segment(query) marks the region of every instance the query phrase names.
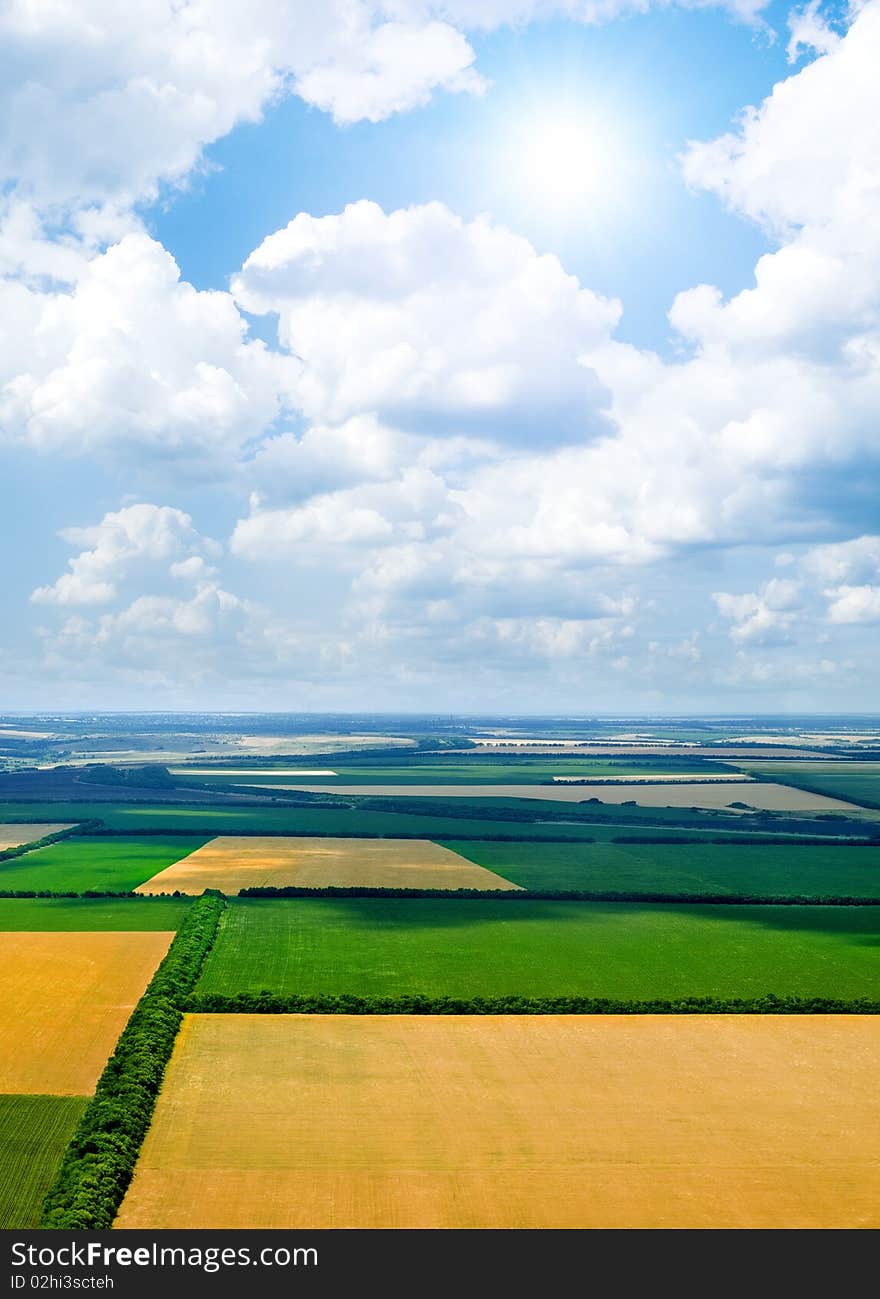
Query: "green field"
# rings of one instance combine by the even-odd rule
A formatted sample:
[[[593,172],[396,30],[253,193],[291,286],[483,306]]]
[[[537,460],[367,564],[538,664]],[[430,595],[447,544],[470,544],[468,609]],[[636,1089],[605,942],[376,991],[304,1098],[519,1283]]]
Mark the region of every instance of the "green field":
[[[26,806],[28,815],[34,815],[34,808],[72,819],[100,818],[107,829],[124,832],[158,829],[169,832],[183,831],[204,835],[262,833],[300,834],[305,833],[383,835],[409,835],[432,838],[450,834],[450,825],[463,834],[483,836],[490,833],[520,834],[526,824],[529,835],[557,835],[561,832],[553,822],[539,824],[487,819],[467,815],[468,807],[452,806],[452,817],[433,815],[420,810],[420,799],[407,800],[412,808],[404,812],[351,810],[347,801],[340,806],[308,807],[270,805],[238,808],[213,807],[145,806],[141,804],[77,804],[57,803],[33,805],[0,804],[0,819],[14,819]],[[579,825],[566,822],[562,833],[573,836],[594,834],[591,824]],[[618,809],[616,823],[623,823],[629,808],[622,815]],[[535,814],[546,813],[548,804],[540,804]],[[515,799],[520,807],[533,805]]]
[[[0,864],[0,890],[38,890],[82,892],[88,890],[129,891],[201,846],[207,839],[187,836],[156,836],[142,838],[126,837],[118,839],[75,836]]]
[[[87,1098],[26,1095],[20,1096],[0,1095],[0,1229],[28,1229],[37,1226],[43,1198],[56,1173],[65,1149],[87,1104]]]
[[[99,818],[108,830],[124,833],[156,829],[170,836],[182,831],[196,836],[259,833],[388,836],[413,836],[441,840],[464,836],[486,839],[500,834],[512,838],[587,838],[626,833],[652,833],[656,827],[676,835],[693,831],[699,834],[757,832],[866,835],[880,832],[880,814],[875,825],[864,819],[851,823],[844,817],[818,819],[774,813],[749,818],[721,813],[618,805],[587,804],[583,807],[532,800],[503,799],[447,800],[443,815],[437,815],[437,804],[416,798],[394,800],[394,806],[381,805],[375,811],[363,806],[364,800],[346,798],[325,806],[188,807],[116,803],[0,803],[0,820],[41,817],[80,820]],[[508,809],[525,819],[508,819]]]
[[[9,899],[0,898],[0,931],[85,931],[96,930],[123,931],[127,930],[168,931],[177,929],[192,898],[147,898],[138,896],[130,899],[41,898]]]
[[[233,900],[224,915],[218,940],[205,966],[197,992],[227,994],[266,990],[279,994],[429,995],[466,997],[503,995],[550,996],[575,995],[640,999],[692,996],[742,997],[768,994],[849,998],[880,996],[877,944],[880,939],[880,907],[861,907],[607,904],[523,901],[359,899]]]
[[[745,762],[742,769],[778,782],[794,785],[811,791],[849,800],[875,808],[880,808],[880,762],[847,760],[834,762],[812,761],[757,763]]]
[[[446,847],[528,889],[621,890],[691,893],[880,897],[880,847],[846,847],[811,844],[802,846],[749,844],[615,844],[607,841],[590,844],[482,842],[443,840]]]

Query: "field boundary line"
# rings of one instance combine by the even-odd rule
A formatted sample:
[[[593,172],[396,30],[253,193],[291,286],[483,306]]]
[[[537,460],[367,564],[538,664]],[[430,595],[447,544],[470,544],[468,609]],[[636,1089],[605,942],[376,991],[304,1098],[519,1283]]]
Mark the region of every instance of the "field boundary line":
[[[880,1015],[880,1001],[863,998],[856,999],[808,998],[781,996],[771,993],[752,998],[732,999],[705,997],[640,1000],[563,996],[540,998],[513,996],[463,998],[410,995],[363,997],[348,994],[280,995],[266,991],[258,993],[218,994],[193,994],[182,1007],[187,1014],[321,1014],[358,1015],[498,1015],[525,1014],[539,1015],[776,1014],[841,1014]]]
[[[840,793],[828,794],[827,790],[823,790],[799,778],[782,780],[777,777],[769,783],[783,784],[801,791],[825,797],[832,797],[861,810],[873,811],[880,810],[880,801],[867,798],[858,800],[849,795]],[[752,778],[758,781],[761,777],[761,773],[754,773]]]
[[[78,835],[87,834],[93,829],[103,826],[103,821],[96,819],[73,823],[64,829],[50,833],[37,840],[31,841],[0,851],[0,866],[7,861],[27,854],[36,850]],[[40,824],[42,822],[23,822],[5,821],[3,825],[17,825]]]
[[[790,905],[803,906],[880,906],[880,896],[828,895],[765,895],[742,893],[687,893],[658,891],[604,890],[598,891],[529,889],[521,887],[515,890],[479,889],[446,889],[355,886],[251,886],[240,889],[236,896],[243,899],[256,900],[307,898],[343,898],[350,897],[409,900],[501,900],[567,902],[610,902],[668,904]]]
[[[530,889],[520,886],[514,889],[446,889],[358,886],[248,886],[231,895],[215,889],[210,891],[223,899],[230,897],[254,901],[278,899],[317,898],[365,898],[395,900],[449,900],[453,901],[504,900],[589,903],[676,904],[706,905],[871,907],[880,905],[880,895],[767,894],[696,892],[668,892],[657,890],[552,890]],[[142,894],[135,891],[112,891],[88,890],[0,890],[0,900],[129,900],[144,903],[173,900],[196,901],[200,895],[186,893],[180,890],[151,894]]]

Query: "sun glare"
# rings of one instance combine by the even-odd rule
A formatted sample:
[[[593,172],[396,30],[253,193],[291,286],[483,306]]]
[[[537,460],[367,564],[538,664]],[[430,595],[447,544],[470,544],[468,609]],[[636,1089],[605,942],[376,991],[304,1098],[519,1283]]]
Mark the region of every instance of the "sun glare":
[[[596,125],[584,119],[570,118],[553,118],[529,123],[515,144],[520,185],[530,192],[535,202],[549,208],[583,205],[598,197],[609,182],[609,161],[607,148]]]

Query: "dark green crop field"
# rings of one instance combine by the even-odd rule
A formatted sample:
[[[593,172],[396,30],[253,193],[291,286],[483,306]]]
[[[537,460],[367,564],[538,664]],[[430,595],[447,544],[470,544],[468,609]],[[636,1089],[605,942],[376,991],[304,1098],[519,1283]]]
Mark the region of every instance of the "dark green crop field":
[[[160,871],[200,847],[207,839],[197,837],[156,835],[138,839],[134,837],[115,838],[76,836],[0,864],[0,890],[99,891],[130,891]]]
[[[192,898],[138,898],[85,899],[49,898],[0,899],[0,931],[83,931],[98,930],[121,931],[168,931],[178,929]]]
[[[607,841],[588,844],[546,843],[509,843],[444,840],[444,846],[528,889],[623,890],[686,893],[743,893],[779,895],[880,897],[880,847],[806,845],[720,844],[615,844]]]
[[[849,800],[876,809],[880,808],[880,762],[848,760],[835,762],[810,761],[759,763],[744,762],[743,770],[814,792]]]
[[[451,817],[437,816],[419,809],[420,799],[411,799],[407,812],[352,810],[348,805],[317,807],[261,806],[240,808],[110,804],[0,804],[0,820],[51,815],[68,819],[100,818],[107,829],[124,832],[153,829],[172,835],[178,830],[205,836],[272,833],[289,834],[311,833],[391,836],[404,835],[432,838],[450,835],[450,824],[461,834],[486,836],[495,833],[519,834],[524,831],[530,835],[591,835],[595,830],[587,823],[580,825],[565,821],[560,830],[554,820],[542,823],[481,819],[479,809],[474,817],[467,814],[468,808],[453,806]],[[615,818],[617,823],[625,822],[626,810]],[[546,811],[548,805],[539,805],[538,812]]]
[[[36,1226],[39,1219],[41,1202],[55,1176],[65,1149],[87,1104],[87,1098],[29,1095],[0,1095],[0,1229],[28,1229]]]
[[[196,806],[80,802],[0,803],[0,820],[101,820],[104,830],[128,835],[142,831],[170,836],[181,832],[205,838],[223,834],[309,834],[419,837],[446,840],[463,836],[489,839],[498,836],[534,839],[613,837],[622,833],[686,835],[729,834],[861,835],[880,834],[880,813],[875,824],[859,813],[857,822],[835,816],[822,818],[769,813],[761,816],[742,816],[706,811],[588,803],[579,805],[516,799],[450,799],[440,803],[415,797],[392,800],[345,798],[322,805]]]
[[[257,900],[231,900],[196,992],[231,994],[266,990],[279,994],[431,995],[468,997],[505,995],[550,996],[575,995],[639,999],[687,996],[749,997],[767,994],[851,998],[880,996],[880,907],[860,907],[619,904],[533,901],[333,899]]]

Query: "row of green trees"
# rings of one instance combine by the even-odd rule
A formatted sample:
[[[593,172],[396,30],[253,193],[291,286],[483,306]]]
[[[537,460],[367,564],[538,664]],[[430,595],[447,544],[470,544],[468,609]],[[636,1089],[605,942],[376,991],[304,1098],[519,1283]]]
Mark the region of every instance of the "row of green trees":
[[[880,847],[880,834],[873,838],[813,834],[812,838],[795,835],[739,832],[735,834],[653,833],[615,835],[601,841],[617,844],[647,845],[652,844],[718,844],[747,847],[756,845],[838,847]],[[237,829],[236,834],[245,837],[252,834],[262,838],[283,837],[362,839],[420,840],[438,837],[421,831],[402,831],[396,829],[387,833],[332,828],[325,830],[307,828],[261,829],[257,830]],[[526,833],[467,833],[451,830],[446,838],[459,842],[491,842],[553,844],[559,843],[588,844],[598,842],[593,835],[547,834],[530,836]],[[166,836],[171,832],[177,837],[204,837],[222,832],[217,824],[198,827],[174,827],[172,831],[166,826],[123,829],[105,826],[102,822],[89,822],[87,833],[97,837],[133,837]],[[866,825],[860,829],[863,836],[870,834],[871,827]]]
[[[741,892],[675,892],[655,890],[605,890],[535,889],[498,890],[461,888],[456,889],[350,886],[257,886],[240,889],[238,897],[253,899],[340,898],[524,901],[614,903],[761,905],[832,906],[880,906],[880,895],[794,894],[757,894]],[[178,890],[147,895],[126,891],[100,890],[20,890],[0,890],[0,899],[125,899],[144,904],[170,898],[184,898],[192,896]]]
[[[130,891],[110,890],[92,890],[76,891],[70,890],[0,889],[0,899],[31,899],[35,898],[76,899],[130,899],[148,903],[159,898],[165,899],[191,896],[178,891],[145,895]]]
[[[0,851],[0,864],[6,861],[11,860],[37,849],[76,835],[90,832],[104,824],[98,820],[90,820],[69,826],[63,829],[47,834],[36,840],[29,841],[17,846],[8,848]],[[14,823],[4,822],[4,824],[41,824],[41,822],[18,822]]]
[[[225,902],[222,896],[205,894],[191,906],[168,952],[130,1018],[99,1081],[96,1090],[65,1153],[55,1181],[44,1200],[40,1227],[55,1229],[108,1229],[112,1224],[131,1178],[181,1022],[183,1005],[194,988],[205,959],[213,944]]]
[[[675,892],[656,890],[484,889],[463,888],[453,889],[352,886],[339,887],[272,886],[256,886],[240,889],[238,896],[251,899],[324,897],[510,901],[611,902],[714,904],[880,906],[880,896],[777,894],[757,894],[745,892]]]
[[[191,997],[184,1008],[192,1013],[239,1013],[282,1014],[291,1013],[364,1015],[371,1014],[445,1015],[660,1014],[880,1014],[880,1001],[865,999],[807,998],[769,994],[751,998],[685,997],[674,999],[628,1000],[574,996],[534,998],[519,996],[461,998],[414,995],[390,996],[321,995],[281,995],[263,991],[253,994],[205,994]]]

